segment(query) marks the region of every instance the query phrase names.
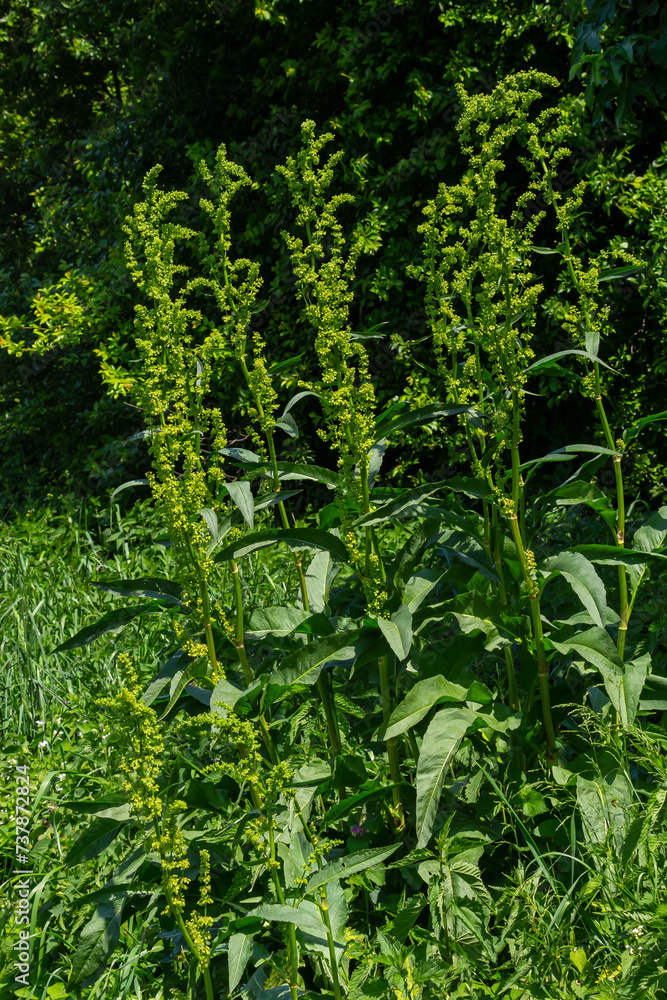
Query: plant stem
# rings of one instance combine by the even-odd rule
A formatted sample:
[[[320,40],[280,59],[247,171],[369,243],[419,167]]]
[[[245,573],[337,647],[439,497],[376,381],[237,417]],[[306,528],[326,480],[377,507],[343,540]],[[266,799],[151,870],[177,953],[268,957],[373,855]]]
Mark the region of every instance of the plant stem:
[[[236,622],[235,645],[242,667],[246,684],[250,685],[255,678],[247,656],[244,639],[244,627],[242,594],[239,575],[239,568],[236,562],[232,560],[231,567],[236,606]],[[259,724],[263,740],[271,761],[275,765],[280,762],[264,716],[260,715]]]
[[[536,583],[532,578],[519,528],[517,515],[515,513],[509,520],[519,557],[525,584],[529,594],[531,618],[538,666],[538,678],[548,752],[551,757],[555,749],[555,733],[551,709],[548,670],[544,645],[543,636],[539,590]]]
[[[492,513],[493,561],[499,578],[498,593],[503,607],[508,604],[504,578],[501,551],[501,545],[502,537],[498,520],[497,508],[493,506]],[[520,711],[520,701],[513,658],[511,648],[506,646],[504,650],[504,654],[508,683],[508,694],[510,706],[514,711]]]
[[[292,1000],[298,1000],[298,949],[294,924],[288,921],[286,925],[288,933],[290,948],[290,974],[288,983]],[[278,875],[271,808],[267,807],[267,817],[270,851],[270,866],[272,879],[278,900],[282,905],[286,905],[286,901]]]
[[[623,480],[621,466],[621,455],[617,452],[602,399],[599,366],[595,361],[594,366],[596,395],[595,400],[596,406],[602,425],[607,447],[614,452],[613,459],[613,464],[617,497],[617,512],[615,540],[617,546],[623,548],[625,541],[625,509]],[[619,593],[619,608],[620,618],[617,641],[617,649],[619,657],[623,661],[630,610],[628,600],[627,573],[625,565],[618,565]]]
[[[333,983],[333,988],[335,1000],[342,1000],[342,994],[340,982],[338,974],[338,970],[333,933],[329,913],[328,905],[326,897],[326,888],[320,892],[320,897],[318,901],[318,906],[326,927]]]
[[[389,670],[389,654],[384,654],[379,659],[380,684],[383,722],[386,727],[392,712]],[[392,782],[399,786],[402,780],[398,752],[398,742],[396,737],[391,737],[386,743]],[[404,825],[403,810],[400,787],[394,787],[393,792],[394,809],[400,826]]]

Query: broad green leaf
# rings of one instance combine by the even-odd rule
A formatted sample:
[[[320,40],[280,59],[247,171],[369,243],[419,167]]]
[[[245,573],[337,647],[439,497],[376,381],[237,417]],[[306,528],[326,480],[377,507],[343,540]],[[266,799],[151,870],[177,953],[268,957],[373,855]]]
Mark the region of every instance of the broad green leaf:
[[[251,957],[253,948],[253,940],[251,936],[240,933],[236,933],[230,937],[228,945],[228,994],[233,995],[242,978],[247,964]]]
[[[603,844],[610,835],[615,851],[621,852],[629,823],[633,801],[633,790],[624,774],[619,771],[614,771],[606,775],[591,780],[577,774],[576,788],[577,794],[577,803],[584,822],[584,834],[588,842]]]
[[[296,404],[304,398],[309,397],[321,398],[321,395],[311,390],[305,390],[297,393],[287,403],[283,411],[283,416],[287,414]]]
[[[622,725],[626,726],[634,722],[650,659],[649,654],[623,664],[608,633],[600,627],[594,627],[584,632],[580,632],[565,641],[558,641],[551,635],[551,640],[555,648],[560,652],[565,654],[573,651],[598,668],[603,678],[605,690],[617,713]]]
[[[112,842],[116,837],[124,824],[113,818],[99,818],[80,834],[70,849],[64,861],[64,866],[68,868],[95,857],[103,852]]]
[[[647,552],[613,545],[599,544],[583,544],[571,546],[570,551],[583,553],[591,562],[603,565],[639,565],[652,560],[667,561],[667,556],[656,552]]]
[[[239,480],[235,482],[228,482],[225,484],[228,493],[234,503],[239,510],[252,532],[254,529],[254,505],[250,483],[246,480]]]
[[[587,444],[574,444],[564,446],[549,453],[537,459],[531,460],[521,464],[520,469],[522,470],[548,462],[561,461],[569,461],[571,455],[582,453],[592,453],[598,455],[607,455],[614,456],[619,454],[618,452],[605,447]]]
[[[294,629],[310,616],[309,612],[300,609],[281,606],[273,606],[268,608],[256,609],[250,616],[247,623],[246,636],[254,640],[261,639],[270,634],[283,637],[292,633]]]
[[[593,565],[582,553],[564,551],[555,556],[545,559],[541,564],[539,568],[551,578],[552,574],[560,573],[569,584],[591,616],[596,625],[604,629],[607,618],[607,608],[606,591],[603,582],[596,571]]]
[[[388,580],[394,579],[399,585],[405,583],[413,573],[427,547],[437,541],[440,536],[440,526],[438,520],[428,519],[418,525],[411,533],[387,569]]]
[[[446,485],[444,481],[439,483],[430,484],[403,492],[379,507],[374,511],[357,518],[353,523],[356,527],[375,525],[386,521],[408,516],[414,516],[415,507],[440,490]]]
[[[203,518],[211,536],[211,545],[213,549],[218,542],[220,535],[220,530],[217,513],[211,508],[203,508],[198,512]]]
[[[643,428],[652,422],[666,420],[667,418],[667,410],[655,414],[649,415],[638,420],[623,432],[623,440],[627,443],[633,440],[640,432]]]
[[[122,579],[99,582],[93,582],[93,586],[99,589],[124,596],[152,598],[161,600],[167,603],[181,604],[181,587],[177,582],[159,578],[140,578],[131,580]]]
[[[194,660],[190,660],[186,666],[179,672],[175,673],[170,682],[169,701],[159,717],[161,721],[172,709],[179,699],[185,688],[193,677],[198,661]]]
[[[276,903],[272,904],[263,904],[250,911],[247,915],[278,923],[292,923],[300,929],[315,934],[321,934],[323,930],[322,920],[314,915],[311,909],[300,905],[295,907],[285,904]]]
[[[420,914],[427,904],[426,898],[423,895],[419,894],[407,900],[399,910],[391,925],[392,936],[400,943],[404,942]]]
[[[286,433],[291,437],[295,439],[299,436],[298,428],[296,422],[291,414],[285,413],[274,422],[274,427],[280,429]]]
[[[61,803],[61,808],[88,815],[94,815],[99,819],[107,819],[121,822],[130,818],[131,804],[115,795],[101,796],[98,800],[74,800]]]
[[[443,574],[444,571],[428,568],[417,571],[406,583],[403,600],[405,605],[411,613],[418,609],[429,594],[437,585]]]
[[[327,637],[318,642],[312,642],[284,658],[281,663],[280,669],[274,672],[269,679],[269,684],[284,687],[288,687],[294,684],[306,684],[310,685],[316,682],[323,668],[336,654],[346,647],[351,646],[359,636],[359,629],[351,629]]]
[[[420,751],[416,777],[417,815],[416,820],[417,848],[426,847],[432,833],[445,775],[470,724],[470,711],[461,708],[445,707],[436,714],[426,730]]]
[[[79,944],[72,960],[72,968],[68,982],[69,990],[78,990],[86,980],[93,979],[105,968],[108,960],[113,953],[119,941],[121,917],[124,898],[99,903],[94,915],[82,929]]]
[[[83,628],[72,637],[59,644],[52,652],[69,650],[89,644],[106,633],[118,634],[135,619],[146,614],[158,613],[165,610],[164,604],[154,601],[123,608],[117,608],[108,612],[94,623]]]
[[[331,586],[335,577],[339,571],[339,567],[334,562],[330,553],[326,551],[320,551],[315,553],[305,573],[306,586],[311,612],[322,612],[326,604]]]
[[[449,681],[440,674],[417,682],[393,711],[386,726],[382,726],[378,732],[377,739],[387,740],[402,734],[421,721],[438,702],[443,699],[460,702],[465,700],[467,695],[467,689],[461,685]]]
[[[237,702],[244,696],[244,692],[232,684],[223,677],[217,683],[211,694],[210,705],[212,712],[225,715],[226,713],[220,711],[221,707],[226,707],[233,709]]]
[[[311,875],[304,890],[304,894],[308,894],[336,879],[347,877],[375,866],[385,860],[399,848],[399,843],[386,847],[365,849],[343,857],[326,865]]]
[[[667,538],[667,505],[655,513],[651,515],[635,533],[633,537],[633,549],[645,552],[652,552],[664,546]]]
[[[173,679],[182,670],[192,661],[192,658],[181,649],[171,656],[167,661],[158,674],[150,684],[142,696],[143,703],[150,705],[160,693]]]
[[[292,551],[307,548],[317,549],[329,552],[337,560],[346,562],[348,558],[347,550],[339,538],[329,532],[315,528],[303,528],[299,529],[267,529],[248,535],[222,550],[215,557],[216,562],[240,558],[251,553],[283,541]]]
[[[409,654],[412,641],[412,616],[410,611],[405,605],[401,605],[391,616],[389,620],[378,617],[377,621],[381,631],[391,649],[400,661],[404,660]]]
[[[601,516],[610,529],[614,531],[616,519],[616,513],[606,495],[593,483],[583,480],[577,480],[566,484],[549,494],[548,498],[553,497],[557,506],[566,506],[584,504]]]

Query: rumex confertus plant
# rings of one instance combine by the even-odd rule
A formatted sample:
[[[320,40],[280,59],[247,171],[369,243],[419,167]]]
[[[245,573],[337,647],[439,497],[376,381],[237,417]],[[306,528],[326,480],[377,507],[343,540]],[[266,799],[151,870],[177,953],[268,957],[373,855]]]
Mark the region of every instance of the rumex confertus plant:
[[[582,264],[568,242],[568,222],[581,205],[580,189],[565,198],[552,185],[567,140],[551,109],[531,113],[553,79],[539,74],[518,74],[487,95],[465,96],[460,130],[470,169],[460,184],[442,187],[425,211],[423,263],[411,272],[424,280],[439,381],[432,406],[411,411],[400,399],[379,415],[362,335],[351,331],[349,315],[356,259],[375,238],[373,219],[347,238],[338,214],[350,197],[328,194],[340,153],[319,164],[329,135],[316,136],[312,122],[302,126],[302,149],[280,169],[296,211],[295,230],[284,236],[319,370],[279,412],[279,397],[265,343],[252,325],[262,283],[257,263],[232,258],[231,201],[252,180],[219,149],[214,170],[200,169],[212,197],[203,199],[200,231],[171,221],[184,194],[159,191],[155,169],[127,226],[129,267],[144,298],[136,313],[143,367],[136,383],[153,461],[149,481],[180,563],[180,586],[158,580],[105,582],[107,590],[154,599],[135,613],[171,612],[179,645],[139,701],[134,679],[128,686],[136,710],[170,739],[178,763],[166,761],[149,803],[135,801],[135,812],[158,823],[163,899],[204,981],[207,998],[221,976],[231,996],[256,950],[269,956],[256,966],[253,990],[331,991],[336,999],[363,986],[369,968],[387,967],[379,988],[416,996],[439,981],[406,954],[398,912],[381,931],[368,903],[385,884],[418,916],[424,908],[433,942],[419,956],[450,961],[466,941],[452,884],[463,878],[481,938],[491,931],[479,915],[489,902],[476,854],[457,860],[456,833],[448,833],[462,802],[445,780],[451,767],[471,809],[480,791],[470,771],[488,753],[494,775],[510,742],[514,772],[543,774],[542,749],[554,765],[558,717],[552,711],[552,685],[576,672],[573,690],[581,701],[593,683],[576,661],[599,673],[616,737],[635,719],[650,660],[638,642],[625,659],[624,628],[638,587],[667,536],[666,511],[653,514],[625,547],[622,478],[613,508],[592,479],[601,462],[621,457],[604,414],[600,371],[605,317],[600,281],[637,266],[626,253],[610,274],[606,256]],[[522,462],[520,452],[528,379],[566,357],[586,366],[581,382],[600,413],[605,441]],[[377,485],[385,445],[397,429],[452,417],[463,421],[472,474],[405,490]],[[216,358],[232,354],[253,399],[251,437],[257,452],[230,448],[209,387]],[[614,545],[575,545],[545,557],[534,542],[539,513],[586,503],[615,534]],[[563,260],[560,295],[573,348],[535,362],[530,340],[543,316],[544,288],[532,261],[547,252]],[[336,470],[280,460],[280,434],[298,434],[297,406],[317,398]],[[290,511],[288,484],[314,482],[334,488],[335,503],[297,523]],[[540,464],[581,453],[595,458],[542,498],[530,490]],[[257,581],[257,564],[275,565],[276,546],[287,546],[297,585],[286,571],[283,605],[272,604]],[[185,880],[187,845],[199,843],[201,898],[192,897]],[[597,564],[618,567],[620,615],[611,610]],[[525,186],[512,205],[504,173],[509,156],[524,171]],[[552,597],[545,584],[560,575],[577,597],[576,610]],[[383,863],[402,847],[415,871],[395,888],[396,869]],[[549,212],[561,241],[554,249],[535,246]],[[134,616],[127,608],[105,616],[105,628],[118,628]],[[76,646],[101,632],[89,628],[61,648]],[[533,720],[537,687],[542,710],[542,728]],[[563,738],[558,767],[564,768],[569,748]],[[367,959],[372,939],[383,959]],[[320,698],[303,700],[310,687]]]

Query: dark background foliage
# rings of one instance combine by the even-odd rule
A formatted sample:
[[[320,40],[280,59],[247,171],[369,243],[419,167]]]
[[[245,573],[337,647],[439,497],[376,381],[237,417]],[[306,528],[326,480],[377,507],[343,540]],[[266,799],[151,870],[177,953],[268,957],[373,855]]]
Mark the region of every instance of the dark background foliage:
[[[257,320],[275,361],[305,353],[290,375],[308,372],[308,332],[301,323],[280,233],[293,221],[282,181],[273,169],[297,148],[300,123],[310,117],[346,152],[334,184],[356,196],[345,222],[368,219],[382,242],[376,253],[360,259],[352,321],[359,330],[380,330],[370,354],[382,404],[401,392],[421,404],[435,397],[421,288],[404,270],[420,253],[421,210],[441,181],[458,181],[463,166],[455,127],[458,111],[455,83],[462,82],[469,92],[488,92],[506,74],[529,68],[550,72],[563,83],[555,99],[576,127],[577,143],[558,180],[565,190],[587,175],[591,185],[577,239],[594,250],[617,240],[645,259],[646,269],[632,281],[609,284],[614,332],[603,354],[624,372],[615,382],[613,420],[617,431],[639,415],[661,410],[667,357],[661,332],[667,310],[665,259],[667,184],[662,147],[667,46],[667,15],[656,3],[570,2],[410,2],[291,0],[193,0],[189,3],[118,0],[9,0],[0,23],[0,315],[19,318],[26,346],[37,339],[34,296],[72,277],[88,280],[82,298],[86,320],[47,352],[14,354],[0,348],[0,494],[5,510],[57,486],[80,494],[115,485],[146,470],[141,415],[122,395],[123,371],[132,371],[134,293],[123,263],[121,223],[141,193],[141,179],[156,162],[163,164],[162,186],[186,188],[193,196],[185,211],[185,220],[199,224],[198,197],[204,193],[194,168],[201,157],[211,162],[220,141],[258,184],[237,207],[235,253],[261,260],[267,306]],[[536,399],[527,424],[526,458],[595,434],[593,412],[563,381],[536,381],[533,390],[555,392],[550,409]],[[426,480],[456,465],[456,446],[434,425],[394,450],[394,476]],[[625,461],[630,493],[664,497],[667,453],[659,423],[646,429]],[[215,389],[234,440],[241,443],[246,401],[230,366],[220,366]],[[535,336],[538,356],[563,347],[562,335],[545,312]],[[321,446],[313,435],[293,447],[316,453]],[[546,291],[558,292],[544,257]],[[539,242],[549,246],[555,236],[545,228]]]

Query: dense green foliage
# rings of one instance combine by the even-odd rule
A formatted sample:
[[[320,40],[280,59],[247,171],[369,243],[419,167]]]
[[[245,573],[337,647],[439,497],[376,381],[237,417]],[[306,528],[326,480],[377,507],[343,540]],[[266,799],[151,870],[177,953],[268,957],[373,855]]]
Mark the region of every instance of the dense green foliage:
[[[25,911],[27,984],[14,993],[35,1000],[63,998],[425,1000],[448,997],[560,1000],[667,996],[664,942],[667,907],[667,671],[664,603],[667,508],[626,501],[626,456],[645,429],[663,425],[667,412],[630,411],[622,434],[614,434],[608,417],[629,367],[614,372],[616,286],[648,271],[623,238],[580,240],[587,186],[560,183],[577,120],[549,100],[559,81],[533,70],[507,76],[489,94],[458,87],[461,171],[427,200],[409,275],[424,298],[429,345],[419,394],[393,398],[392,377],[372,377],[373,332],[354,330],[363,255],[381,271],[374,209],[357,218],[338,182],[345,154],[309,120],[271,185],[282,185],[294,310],[304,339],[301,378],[284,404],[297,361],[276,361],[269,330],[255,327],[264,274],[233,223],[261,194],[224,145],[199,163],[200,213],[152,167],[124,228],[127,269],[141,296],[134,325],[137,357],[129,391],[143,413],[152,469],[132,487],[149,486],[154,501],[119,519],[82,505],[85,530],[70,517],[59,537],[39,515],[31,531],[22,518],[2,530],[7,577],[21,586],[1,611],[14,625],[4,642],[11,670],[2,692],[8,709],[3,838],[35,860],[34,891],[28,896],[8,853],[1,986],[13,990],[16,914]],[[531,458],[527,429],[549,406],[549,386],[573,396],[600,440],[549,433],[544,454]],[[412,462],[405,436],[435,429],[448,444],[446,468],[417,485],[396,483]],[[110,600],[93,621],[72,621],[72,603],[82,597],[80,567],[96,568],[95,588]],[[226,364],[244,393],[242,438],[220,403],[215,377]],[[543,352],[545,315],[562,341]],[[44,554],[49,583],[25,559]],[[87,713],[74,741],[72,705]]]
[[[80,0],[11,0],[0,23],[0,139],[2,248],[0,252],[0,377],[2,493],[5,502],[43,493],[55,481],[81,494],[146,471],[141,417],[126,401],[136,362],[132,333],[133,299],[122,260],[122,221],[139,196],[142,177],[157,161],[163,164],[165,185],[184,187],[194,196],[182,219],[186,225],[196,220],[202,187],[193,165],[204,155],[211,167],[220,140],[258,183],[257,197],[237,218],[238,253],[258,261],[265,284],[264,308],[255,321],[277,358],[301,354],[309,336],[290,293],[290,266],[279,234],[288,224],[289,208],[273,168],[295,150],[303,119],[333,130],[344,155],[336,186],[355,195],[349,218],[372,220],[373,261],[359,259],[352,322],[359,330],[380,329],[385,337],[372,345],[369,362],[385,402],[402,393],[423,405],[433,393],[421,290],[405,269],[415,258],[420,211],[442,181],[458,176],[462,164],[453,125],[459,113],[456,83],[483,94],[508,72],[529,68],[549,71],[562,81],[562,111],[576,126],[576,138],[558,183],[567,190],[585,173],[594,181],[576,237],[597,251],[617,235],[647,263],[639,278],[613,287],[613,355],[627,373],[612,401],[612,423],[619,430],[641,411],[658,409],[664,354],[659,328],[665,314],[664,240],[665,167],[661,155],[665,22],[657,4],[569,3],[427,2],[302,3],[292,0],[193,0],[191,4]],[[462,453],[434,427],[429,437],[396,442],[409,467],[393,456],[392,475],[419,477],[419,466],[455,468]],[[649,429],[625,462],[632,489],[660,496],[664,490],[664,455],[660,435]],[[555,423],[565,442],[587,417],[565,382],[549,416],[529,421],[529,447],[538,455]],[[233,359],[220,359],[212,379],[219,405],[235,434],[242,434],[249,404],[245,391],[233,391],[238,373]],[[543,354],[558,336],[545,312],[536,333]],[[304,435],[303,452],[321,454],[313,434]]]

